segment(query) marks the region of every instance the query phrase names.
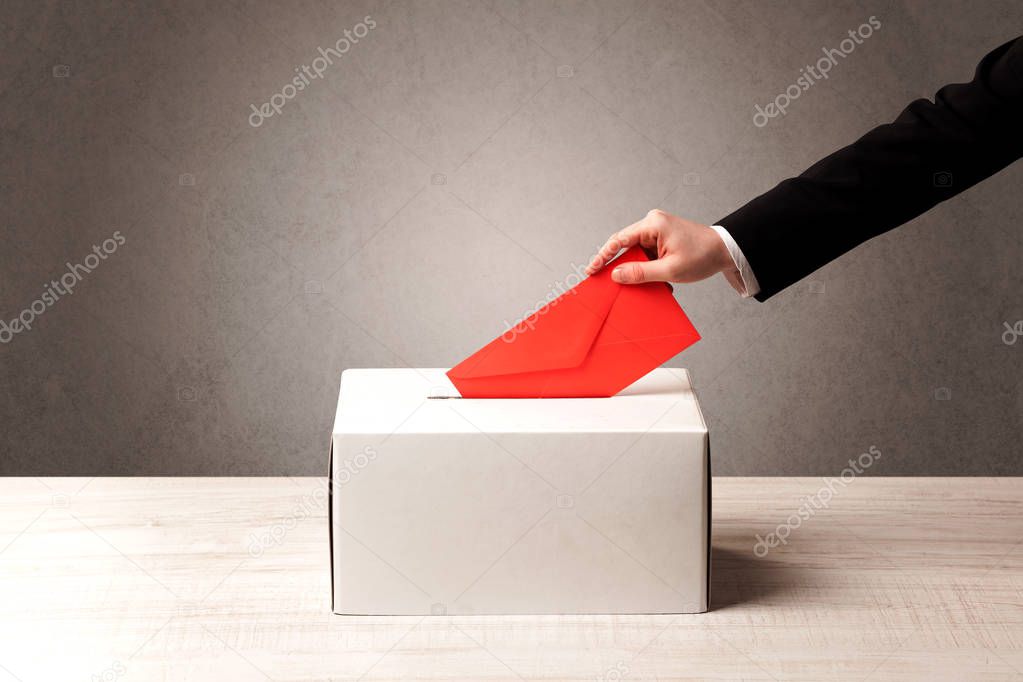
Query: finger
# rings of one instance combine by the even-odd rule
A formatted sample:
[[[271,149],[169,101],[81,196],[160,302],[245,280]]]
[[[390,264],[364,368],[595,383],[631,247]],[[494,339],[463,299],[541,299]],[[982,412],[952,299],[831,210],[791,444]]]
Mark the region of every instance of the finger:
[[[618,266],[612,272],[612,279],[617,282],[625,284],[637,284],[647,282],[669,282],[672,278],[671,267],[664,259],[644,262],[635,261]]]
[[[627,248],[639,240],[632,230],[636,226],[631,226],[616,233],[610,237],[598,251],[596,255],[592,258],[587,270],[588,274],[592,274],[600,269],[624,248]]]
[[[587,274],[592,274],[601,268],[623,249],[626,249],[640,242],[644,231],[643,220],[629,226],[611,236],[592,259],[587,269]]]

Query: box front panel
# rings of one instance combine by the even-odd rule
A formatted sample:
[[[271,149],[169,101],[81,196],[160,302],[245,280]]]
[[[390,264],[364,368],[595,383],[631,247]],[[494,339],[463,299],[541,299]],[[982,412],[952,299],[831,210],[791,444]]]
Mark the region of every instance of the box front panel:
[[[707,555],[707,499],[706,434],[492,434],[337,435],[335,442],[333,518],[335,612],[352,614],[597,613],[699,612],[706,609]]]

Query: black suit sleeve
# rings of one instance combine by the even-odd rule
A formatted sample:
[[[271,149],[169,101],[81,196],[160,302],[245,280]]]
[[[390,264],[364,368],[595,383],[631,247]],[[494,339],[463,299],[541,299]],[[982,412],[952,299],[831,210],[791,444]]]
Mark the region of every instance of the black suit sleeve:
[[[1023,156],[1023,36],[1003,45],[983,58],[972,82],[943,86],[932,101],[922,99],[913,102],[891,123],[877,127],[852,144],[824,158],[797,177],[788,179],[716,223],[727,229],[744,253],[761,287],[757,300],[764,300],[860,244],[906,222],[991,175]]]

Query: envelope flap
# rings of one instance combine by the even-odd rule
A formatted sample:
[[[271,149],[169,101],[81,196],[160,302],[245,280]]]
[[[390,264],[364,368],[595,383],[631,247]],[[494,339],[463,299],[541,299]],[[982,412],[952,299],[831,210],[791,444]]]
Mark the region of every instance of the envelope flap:
[[[448,375],[457,378],[469,378],[551,370],[575,367],[581,364],[590,350],[612,307],[622,286],[610,279],[611,267],[606,267],[564,294],[520,321],[515,326],[452,369]],[[617,261],[646,260],[645,255],[637,246],[621,256]]]
[[[590,277],[569,291],[520,321],[512,328],[451,370],[452,376],[466,378],[551,370],[578,366],[586,357],[618,294],[619,286],[607,277]]]

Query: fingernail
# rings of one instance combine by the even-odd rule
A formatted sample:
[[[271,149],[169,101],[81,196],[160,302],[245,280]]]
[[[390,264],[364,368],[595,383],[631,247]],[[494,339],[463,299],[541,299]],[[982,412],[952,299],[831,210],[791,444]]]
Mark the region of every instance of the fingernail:
[[[623,268],[619,267],[612,271],[612,280],[620,283],[624,283],[625,279],[625,274]]]

